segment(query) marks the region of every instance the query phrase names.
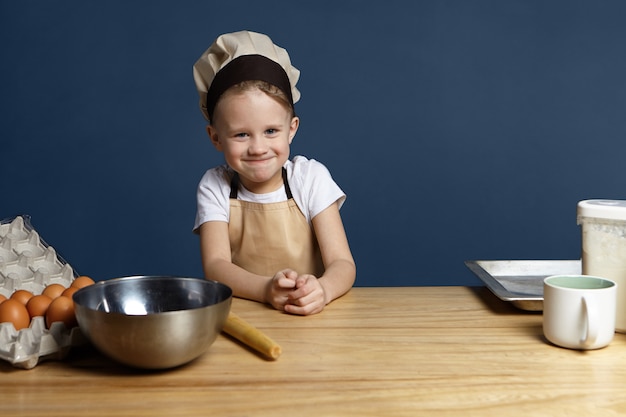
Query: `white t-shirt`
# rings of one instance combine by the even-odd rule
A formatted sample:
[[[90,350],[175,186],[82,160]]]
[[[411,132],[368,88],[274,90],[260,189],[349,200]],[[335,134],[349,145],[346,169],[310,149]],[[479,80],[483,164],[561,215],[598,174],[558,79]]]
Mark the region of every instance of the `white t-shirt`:
[[[301,156],[297,156],[285,163],[288,182],[295,202],[310,224],[311,219],[335,202],[342,206],[346,196],[332,178],[330,173],[326,167],[318,161]],[[229,221],[229,209],[230,183],[233,171],[226,164],[209,169],[203,176],[197,190],[197,212],[193,230],[196,232],[200,225],[208,221]],[[238,192],[238,199],[248,201],[262,203],[272,203],[288,200],[284,187],[267,194],[253,194],[240,184]]]

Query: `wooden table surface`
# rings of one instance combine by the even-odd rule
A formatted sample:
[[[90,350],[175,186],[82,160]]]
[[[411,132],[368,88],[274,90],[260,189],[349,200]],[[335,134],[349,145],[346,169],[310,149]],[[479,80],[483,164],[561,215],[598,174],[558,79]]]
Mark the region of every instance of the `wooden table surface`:
[[[595,351],[575,351],[549,345],[542,336],[542,314],[521,311],[497,299],[485,288],[449,287],[413,287],[409,288],[355,288],[318,315],[306,317],[290,316],[246,300],[234,299],[231,310],[279,342],[284,352],[277,361],[266,360],[227,336],[220,335],[207,353],[189,365],[165,371],[138,371],[116,364],[88,346],[74,348],[65,360],[47,361],[30,370],[18,369],[5,362],[0,363],[0,416],[24,415],[33,416],[276,416],[280,415],[311,416],[601,416],[626,415],[626,335],[617,334],[609,347]]]

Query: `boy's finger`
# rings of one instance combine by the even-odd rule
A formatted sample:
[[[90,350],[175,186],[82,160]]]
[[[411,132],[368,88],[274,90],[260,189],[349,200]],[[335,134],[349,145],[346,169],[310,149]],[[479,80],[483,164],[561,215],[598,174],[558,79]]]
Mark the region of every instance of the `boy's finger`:
[[[296,286],[296,281],[292,279],[284,277],[277,280],[277,283],[280,288],[288,288],[286,289],[295,288]]]

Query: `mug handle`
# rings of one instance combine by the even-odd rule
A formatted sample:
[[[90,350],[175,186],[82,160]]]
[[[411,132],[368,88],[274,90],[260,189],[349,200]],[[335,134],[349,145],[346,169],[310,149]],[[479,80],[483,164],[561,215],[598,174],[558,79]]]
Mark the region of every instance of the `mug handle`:
[[[592,345],[596,342],[598,336],[599,330],[599,322],[597,318],[597,308],[594,308],[586,297],[583,296],[581,302],[582,300],[584,318],[586,322],[585,332],[583,336],[580,341],[581,347],[588,347]]]

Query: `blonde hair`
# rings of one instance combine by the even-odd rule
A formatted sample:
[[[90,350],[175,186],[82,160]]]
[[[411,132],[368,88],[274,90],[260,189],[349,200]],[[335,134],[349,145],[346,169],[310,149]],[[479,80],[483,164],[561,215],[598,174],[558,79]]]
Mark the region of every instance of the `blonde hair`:
[[[292,118],[295,117],[295,110],[288,97],[281,89],[274,85],[264,81],[256,80],[246,80],[229,87],[220,97],[217,101],[216,108],[223,97],[232,94],[236,94],[248,91],[258,90],[264,93],[276,101],[287,110]]]

